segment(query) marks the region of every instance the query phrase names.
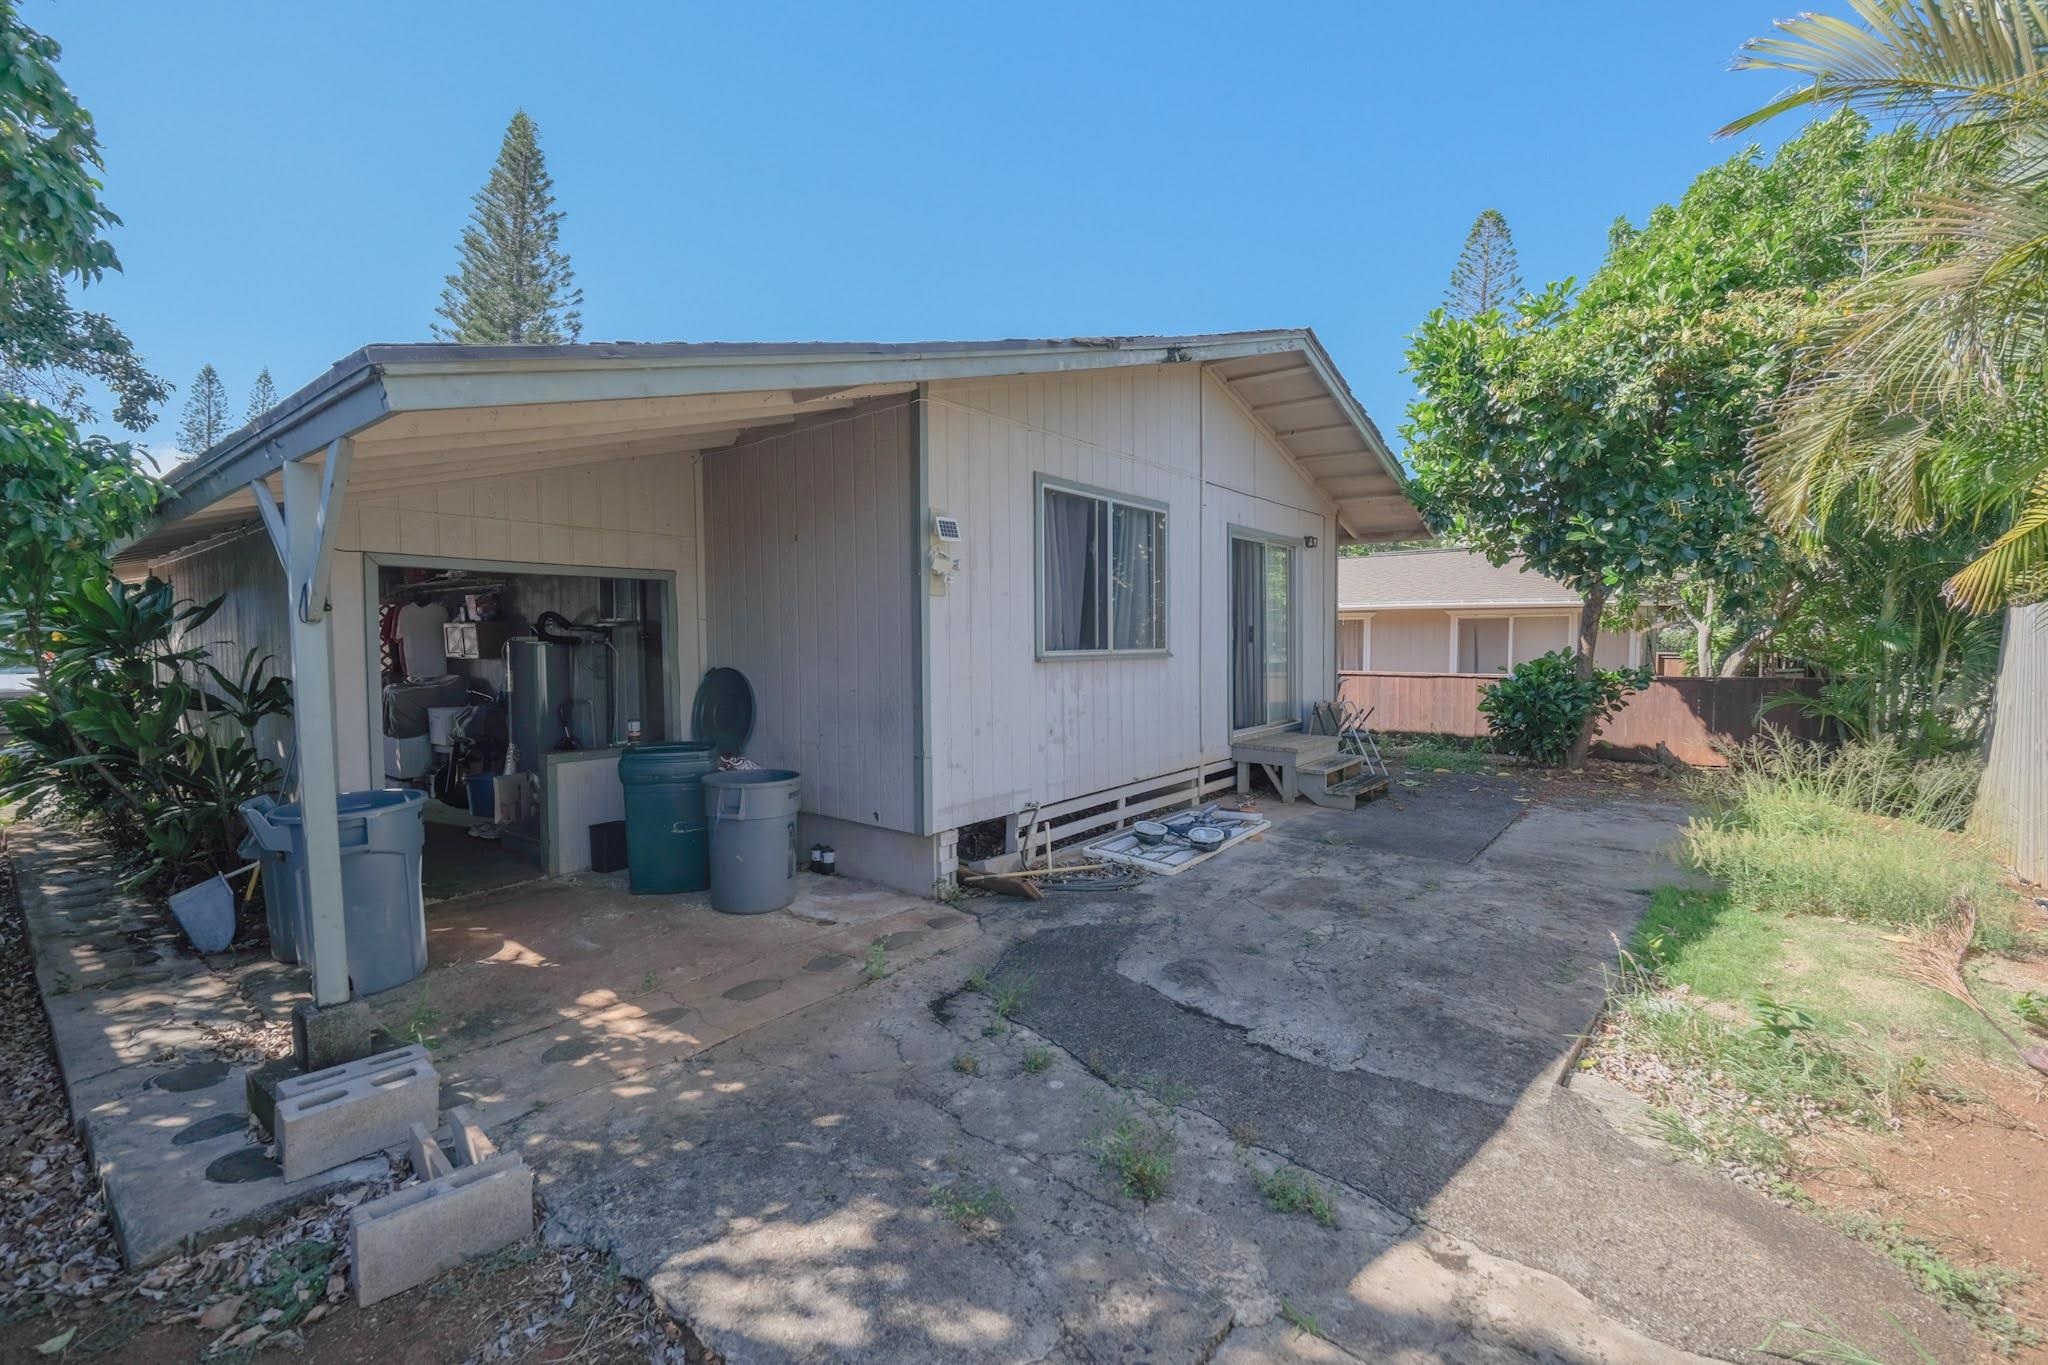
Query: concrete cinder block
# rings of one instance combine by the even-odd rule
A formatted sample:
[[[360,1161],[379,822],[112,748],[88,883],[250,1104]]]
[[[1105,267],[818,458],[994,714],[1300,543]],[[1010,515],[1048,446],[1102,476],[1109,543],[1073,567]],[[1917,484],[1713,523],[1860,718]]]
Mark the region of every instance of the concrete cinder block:
[[[466,1166],[480,1164],[496,1154],[498,1150],[466,1105],[456,1105],[448,1111],[448,1121],[457,1164]]]
[[[300,1067],[310,1073],[367,1057],[375,1048],[378,1023],[376,1016],[364,1000],[352,1000],[339,1005],[319,1007],[308,1002],[297,1005],[292,1014],[295,1057]]]
[[[527,1237],[533,1230],[532,1173],[517,1154],[502,1154],[360,1205],[354,1212],[350,1232],[352,1264],[359,1306],[368,1306],[413,1287],[474,1256],[486,1254]]]
[[[415,1122],[434,1127],[438,1117],[439,1079],[424,1048],[410,1047],[279,1082],[276,1094],[274,1129],[285,1181],[293,1181],[385,1148],[405,1146]]]
[[[280,1084],[302,1074],[294,1059],[288,1057],[274,1059],[245,1072],[245,1095],[249,1112],[265,1133],[274,1133],[277,1091]]]

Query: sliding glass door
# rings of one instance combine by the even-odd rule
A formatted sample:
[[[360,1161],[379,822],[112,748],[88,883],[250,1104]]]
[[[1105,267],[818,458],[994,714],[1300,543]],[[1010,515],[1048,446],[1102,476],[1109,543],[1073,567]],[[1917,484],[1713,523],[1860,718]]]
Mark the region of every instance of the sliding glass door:
[[[1234,534],[1230,547],[1232,674],[1232,728],[1237,731],[1296,719],[1296,663],[1294,605],[1295,551],[1293,545]]]

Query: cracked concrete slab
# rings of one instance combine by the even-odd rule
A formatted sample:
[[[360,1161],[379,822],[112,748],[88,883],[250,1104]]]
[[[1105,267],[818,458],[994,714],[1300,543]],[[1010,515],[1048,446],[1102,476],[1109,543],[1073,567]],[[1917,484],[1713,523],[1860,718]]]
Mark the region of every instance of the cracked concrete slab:
[[[794,1361],[1661,1361],[1749,1357],[1778,1319],[1827,1325],[1881,1357],[1968,1359],[1970,1335],[1873,1252],[1619,1131],[1558,1081],[1564,1057],[1600,1001],[1600,969],[1640,913],[1646,888],[1678,877],[1664,855],[1677,812],[1645,804],[1540,799],[1518,779],[1442,775],[1360,811],[1280,810],[1268,835],[1186,874],[1121,893],[980,904],[979,920],[927,905],[806,921],[765,951],[647,959],[653,980],[621,985],[618,962],[657,949],[660,934],[620,931],[609,968],[589,925],[499,924],[495,946],[468,928],[449,992],[405,1004],[442,1009],[457,1099],[507,1098],[492,1131],[535,1170],[549,1236],[605,1246],[729,1364]],[[1101,1159],[1103,1137],[1122,1118],[1170,1139],[1172,1173],[1162,1198],[1141,1204]],[[1335,1225],[1268,1207],[1258,1178],[1286,1166],[1324,1195]],[[1023,993],[1011,1020],[962,983],[975,962]],[[886,951],[893,975],[851,991],[869,942],[914,933]],[[559,986],[536,1011],[505,983]]]
[[[1668,811],[1621,811],[1565,877],[1533,875],[1532,857],[1574,837],[1588,809],[1539,803],[1463,860],[1402,857],[1357,836],[1368,815],[1285,814],[1267,839],[1168,884],[991,911],[977,956],[1025,996],[1014,1022],[994,1019],[988,996],[962,991],[959,960],[921,963],[876,990],[838,996],[645,1077],[640,1095],[588,1094],[522,1119],[515,1138],[540,1172],[551,1234],[605,1245],[727,1361],[1178,1360],[1616,1361],[1748,1358],[1778,1320],[1824,1323],[1886,1357],[1911,1339],[1940,1360],[1968,1358],[1969,1334],[1880,1258],[1807,1219],[1618,1133],[1556,1081],[1564,1056],[1600,1001],[1599,966],[1634,923],[1674,828]],[[1166,1197],[1146,1206],[1127,1196],[1098,1159],[1101,1136],[1122,1113],[1174,1133],[1173,1173]],[[1287,1164],[1330,1195],[1336,1227],[1266,1207],[1254,1175]],[[1006,1209],[987,1226],[954,1227],[932,1190],[1000,1191]]]

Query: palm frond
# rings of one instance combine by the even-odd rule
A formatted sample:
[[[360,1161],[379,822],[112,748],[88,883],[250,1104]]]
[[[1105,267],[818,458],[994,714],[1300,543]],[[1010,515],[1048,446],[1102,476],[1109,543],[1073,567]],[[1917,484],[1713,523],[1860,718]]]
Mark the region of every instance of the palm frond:
[[[2016,582],[2035,569],[2048,563],[2048,474],[2044,474],[2031,491],[2015,518],[2011,527],[1945,584],[1945,594],[1960,607],[1973,612],[1989,612],[2004,604]]]
[[[1856,107],[1882,115],[1923,121],[1931,125],[2037,120],[2048,116],[2048,79],[2044,79],[2043,42],[2048,35],[2048,9],[2038,0],[1848,0],[1860,23],[1828,15],[1807,14],[1777,23],[1778,36],[1754,39],[1737,55],[1736,70],[1779,70],[1808,82],[1720,130],[1723,136],[1740,133],[1794,109],[1830,104]]]

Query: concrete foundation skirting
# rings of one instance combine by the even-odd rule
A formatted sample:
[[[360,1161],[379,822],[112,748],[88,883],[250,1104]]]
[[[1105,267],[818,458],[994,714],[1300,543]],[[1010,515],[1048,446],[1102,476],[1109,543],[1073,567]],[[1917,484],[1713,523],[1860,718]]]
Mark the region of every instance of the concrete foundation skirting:
[[[804,858],[813,844],[824,843],[836,849],[838,873],[853,876],[917,896],[930,897],[939,883],[951,881],[957,870],[955,833],[951,831],[936,835],[917,835],[805,812],[798,816],[799,859]]]
[[[413,1287],[469,1259],[525,1238],[533,1228],[533,1176],[518,1154],[501,1154],[363,1204],[354,1211],[350,1235],[358,1304],[365,1307]]]

